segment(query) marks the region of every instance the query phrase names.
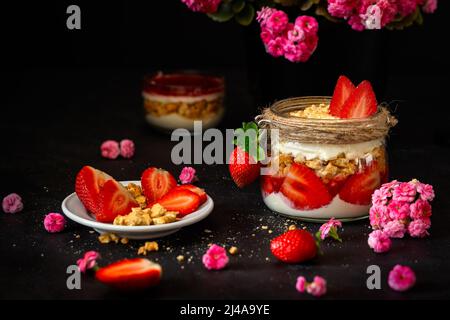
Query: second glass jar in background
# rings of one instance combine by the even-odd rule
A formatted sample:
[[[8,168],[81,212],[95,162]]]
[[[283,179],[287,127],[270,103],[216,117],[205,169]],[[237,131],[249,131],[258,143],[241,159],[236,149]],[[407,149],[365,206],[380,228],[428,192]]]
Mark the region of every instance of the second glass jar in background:
[[[214,127],[219,123],[223,116],[224,112],[224,103],[223,105],[225,85],[223,77],[194,72],[182,71],[183,72],[167,73],[159,72],[155,74],[145,77],[144,81],[143,96],[147,122],[159,129],[170,132],[175,129],[182,128],[192,131],[194,128],[194,121],[202,121],[202,125],[203,129]]]

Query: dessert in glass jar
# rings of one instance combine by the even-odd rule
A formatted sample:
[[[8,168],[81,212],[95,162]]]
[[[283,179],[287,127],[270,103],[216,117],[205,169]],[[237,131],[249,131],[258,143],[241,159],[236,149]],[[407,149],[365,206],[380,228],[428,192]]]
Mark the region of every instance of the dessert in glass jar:
[[[270,161],[266,165],[266,169],[261,178],[261,185],[263,200],[270,209],[284,215],[310,221],[323,221],[333,217],[345,221],[367,217],[373,191],[388,180],[388,166],[385,139],[390,127],[395,125],[396,121],[385,108],[375,105],[375,109],[350,112],[351,117],[343,118],[340,112],[330,112],[331,97],[302,97],[279,101],[266,110],[256,119],[260,127],[272,130],[277,129],[276,140],[272,133],[268,151]],[[358,105],[354,108],[366,109],[357,98],[349,102]]]
[[[224,79],[221,77],[198,73],[190,72],[184,72],[168,73],[158,72],[158,73],[145,77],[143,90],[144,108],[146,112],[146,120],[155,127],[166,131],[170,131],[179,128],[184,128],[190,131],[194,130],[194,121],[202,121],[202,128],[209,128],[217,125],[223,117],[224,109],[223,101],[224,97]]]

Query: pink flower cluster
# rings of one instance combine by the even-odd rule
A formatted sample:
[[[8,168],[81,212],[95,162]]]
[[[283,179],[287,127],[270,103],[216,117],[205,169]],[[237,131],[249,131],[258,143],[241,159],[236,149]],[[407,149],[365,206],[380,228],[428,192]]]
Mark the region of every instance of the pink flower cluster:
[[[180,179],[181,184],[188,184],[193,182],[197,180],[196,174],[196,170],[192,167],[183,167],[183,168],[179,176],[179,181]]]
[[[66,222],[65,217],[58,213],[50,213],[45,216],[44,221],[44,228],[50,233],[58,233],[64,230]]]
[[[128,159],[133,157],[135,152],[135,145],[133,141],[128,139],[123,139],[120,143],[114,140],[107,140],[102,143],[100,147],[101,155],[105,158],[112,159],[116,159],[120,154],[124,158]]]
[[[399,182],[396,180],[383,185],[372,194],[372,206],[369,212],[370,221],[371,225],[374,230],[369,236],[368,244],[376,252],[384,252],[389,250],[391,243],[390,238],[403,238],[406,233],[413,237],[422,238],[428,235],[428,230],[431,225],[431,218],[432,211],[430,203],[435,197],[434,191],[432,186],[414,179],[409,182]]]
[[[328,0],[328,11],[331,16],[345,19],[354,30],[361,31],[368,29],[381,29],[398,17],[405,17],[413,13],[419,5],[425,13],[431,13],[435,11],[437,7],[437,0]]]
[[[410,267],[406,266],[399,265],[397,264],[390,272],[388,278],[388,283],[390,287],[394,290],[399,291],[405,291],[409,289],[414,285],[416,281],[416,277],[414,271]]]
[[[12,193],[3,198],[2,203],[2,208],[5,213],[17,213],[23,210],[23,204],[22,199],[19,195],[15,193]]]
[[[226,251],[223,247],[213,244],[202,257],[202,261],[205,267],[209,270],[218,270],[222,269],[228,264],[229,260]]]
[[[290,23],[287,14],[283,11],[267,7],[263,7],[257,14],[257,19],[261,28],[261,38],[268,53],[275,57],[279,57],[283,56],[288,60],[292,62],[304,62],[308,60],[317,47],[318,39],[317,33],[318,31],[318,23],[315,18],[308,16],[300,16],[296,18],[295,23]]]
[[[77,260],[77,264],[79,268],[79,270],[83,273],[90,269],[95,269],[95,268],[97,264],[96,260],[100,258],[100,254],[98,252],[94,251],[89,251],[84,254],[83,258]]]
[[[329,220],[329,221],[325,223],[320,227],[319,232],[317,236],[319,238],[322,240],[327,239],[325,238],[330,237],[336,240],[341,241],[338,234],[338,228],[342,227],[342,223],[338,220],[337,221],[334,217]]]
[[[217,12],[218,8],[218,7],[222,1],[223,0],[181,0],[189,9],[195,12],[208,13],[213,13]]]
[[[327,283],[325,279],[319,276],[315,276],[313,280],[313,282],[309,283],[307,282],[305,277],[301,276],[297,278],[296,287],[297,291],[301,293],[305,292],[305,291],[310,294],[317,297],[321,296],[325,294],[327,290]]]

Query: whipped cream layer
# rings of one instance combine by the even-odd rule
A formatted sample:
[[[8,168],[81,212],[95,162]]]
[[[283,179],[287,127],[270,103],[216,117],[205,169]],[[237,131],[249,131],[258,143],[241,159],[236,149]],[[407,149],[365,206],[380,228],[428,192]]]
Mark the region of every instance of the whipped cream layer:
[[[181,102],[186,103],[193,103],[204,100],[207,101],[212,101],[222,97],[224,93],[220,92],[205,95],[187,96],[173,96],[156,94],[144,92],[142,94],[145,100],[146,99],[156,101],[163,103],[177,103]]]
[[[277,144],[273,144],[272,147],[273,152],[292,154],[293,157],[301,156],[308,160],[310,160],[318,158],[325,161],[337,158],[341,154],[345,154],[346,159],[354,159],[363,157],[375,148],[384,144],[384,139],[378,139],[376,140],[353,144],[314,144],[295,142],[290,141],[286,142],[281,142]]]
[[[330,204],[321,208],[306,211],[293,208],[289,205],[289,200],[281,193],[272,193],[267,196],[263,196],[263,200],[267,207],[272,210],[279,213],[299,218],[314,219],[320,219],[327,220],[333,217],[337,219],[350,219],[367,216],[369,211],[370,205],[359,205],[348,203],[340,199],[338,195],[335,196]]]

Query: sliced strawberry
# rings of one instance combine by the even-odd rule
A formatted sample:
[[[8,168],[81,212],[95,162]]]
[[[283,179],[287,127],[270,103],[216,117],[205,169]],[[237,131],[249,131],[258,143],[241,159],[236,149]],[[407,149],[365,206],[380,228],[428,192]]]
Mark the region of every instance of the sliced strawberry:
[[[127,259],[119,261],[99,269],[96,273],[96,278],[103,283],[123,290],[141,290],[155,285],[159,283],[161,278],[162,270],[161,266],[159,264],[151,262],[150,260],[141,258],[137,258],[133,259]]]
[[[340,113],[340,118],[366,118],[376,113],[377,109],[377,100],[371,85],[369,81],[365,80],[366,81],[362,81],[352,93],[343,106]]]
[[[193,212],[199,208],[201,201],[200,196],[193,192],[186,189],[181,189],[177,190],[173,190],[168,193],[156,202],[169,211],[178,211],[180,217],[182,217]],[[152,207],[151,203],[148,207]]]
[[[200,205],[207,201],[207,195],[205,191],[203,189],[191,184],[183,184],[185,185],[180,185],[176,187],[173,189],[171,190],[188,190],[197,194],[200,198]]]
[[[334,198],[335,195],[339,193],[340,190],[347,180],[348,176],[338,175],[332,179],[328,181],[325,185],[331,197]]]
[[[150,203],[154,202],[158,200],[166,194],[173,188],[177,185],[175,178],[166,170],[160,169],[154,167],[150,167],[143,172],[141,180],[141,183],[144,195],[146,196],[148,202]]]
[[[371,164],[364,168],[362,172],[352,175],[346,182],[339,193],[339,197],[343,200],[349,203],[363,205],[369,205],[371,202],[371,197],[374,190],[378,188],[381,184],[381,177],[379,169],[377,162],[373,161]]]
[[[330,103],[330,114],[337,117],[340,117],[341,110],[343,106],[352,93],[355,89],[354,84],[345,76],[341,75],[338,79],[334,91],[333,96]]]
[[[316,175],[314,171],[302,164],[295,163],[292,164],[284,181],[281,186],[280,190],[296,209],[305,210],[309,210],[322,207],[330,203],[332,199],[328,191],[320,178]]]
[[[260,172],[260,163],[255,161],[255,159],[246,152],[239,147],[235,147],[233,151],[230,156],[229,163],[229,171],[233,180],[238,187],[242,188],[250,184],[256,180],[259,176]]]
[[[101,171],[94,168],[90,166],[84,166],[77,175],[75,185],[75,190],[78,197],[88,211],[94,214],[98,213],[99,201],[99,196],[100,190],[103,186],[106,180],[112,179],[112,177]]]
[[[283,183],[285,178],[284,176],[272,175],[262,175],[261,178],[261,184],[264,195],[267,195],[275,192],[276,193],[280,191],[281,186]]]
[[[139,205],[128,190],[115,180],[111,179],[106,181],[100,191],[99,209],[96,215],[97,221],[104,222],[113,222],[116,216],[121,215],[125,215],[130,213],[133,207],[138,207]]]

